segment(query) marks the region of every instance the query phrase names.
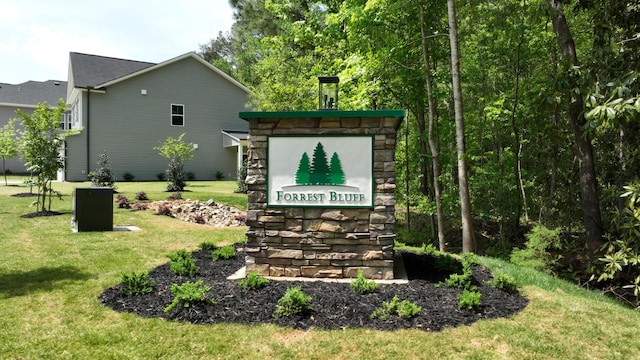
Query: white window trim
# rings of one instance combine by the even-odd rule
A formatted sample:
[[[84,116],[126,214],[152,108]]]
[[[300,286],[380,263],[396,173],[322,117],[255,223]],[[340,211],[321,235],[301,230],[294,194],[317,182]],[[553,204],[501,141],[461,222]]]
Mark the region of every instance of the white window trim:
[[[185,125],[185,105],[183,104],[171,104],[170,111],[170,125],[173,126],[180,126],[184,127]],[[173,108],[175,106],[181,106],[182,108],[182,125],[175,125],[173,122],[173,115],[174,117]],[[180,115],[178,114],[174,114],[178,116]]]

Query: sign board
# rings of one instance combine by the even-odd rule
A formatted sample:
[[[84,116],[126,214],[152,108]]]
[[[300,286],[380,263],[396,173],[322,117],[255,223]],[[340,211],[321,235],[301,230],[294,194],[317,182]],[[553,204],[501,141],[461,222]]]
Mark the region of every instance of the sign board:
[[[319,207],[373,207],[373,145],[374,139],[371,135],[361,136],[351,135],[347,136],[268,136],[267,141],[267,206]]]

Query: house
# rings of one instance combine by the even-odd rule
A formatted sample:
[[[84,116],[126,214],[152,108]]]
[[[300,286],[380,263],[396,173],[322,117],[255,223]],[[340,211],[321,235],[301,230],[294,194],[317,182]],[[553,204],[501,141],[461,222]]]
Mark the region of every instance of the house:
[[[0,127],[5,126],[11,119],[18,118],[15,110],[19,109],[31,115],[39,103],[46,101],[49,105],[56,106],[59,99],[66,99],[67,93],[67,81],[49,80],[44,82],[30,81],[15,85],[4,83],[0,83]],[[5,160],[5,167],[8,173],[26,173],[27,171],[23,161],[18,157]],[[70,124],[69,114],[65,114],[61,120],[61,125],[66,124]],[[20,125],[16,123],[16,129],[21,129]]]
[[[245,106],[248,101],[249,90],[244,86],[194,53],[187,53],[159,64],[71,52],[69,62],[69,71],[66,98],[70,111],[70,121],[66,128],[74,131],[67,139],[64,154],[66,161],[64,181],[86,181],[88,173],[96,169],[99,156],[106,151],[112,166],[112,170],[120,181],[127,172],[138,180],[155,180],[167,169],[168,161],[152,148],[160,145],[169,137],[176,138],[185,133],[183,140],[194,144],[193,160],[185,162],[185,171],[194,174],[197,181],[214,179],[221,174],[227,179],[235,179],[245,153],[248,130],[247,123],[239,118],[239,112],[246,110]]]

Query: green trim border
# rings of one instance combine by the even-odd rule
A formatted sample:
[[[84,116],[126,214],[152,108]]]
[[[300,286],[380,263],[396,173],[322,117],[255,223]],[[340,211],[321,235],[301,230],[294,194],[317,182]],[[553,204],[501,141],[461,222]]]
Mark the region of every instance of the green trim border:
[[[239,112],[239,117],[245,120],[256,119],[281,118],[341,118],[364,117],[387,117],[404,118],[406,114],[405,110],[361,110],[357,111],[335,110],[319,110],[317,111],[292,111],[270,112]]]
[[[266,163],[267,175],[265,181],[265,198],[267,208],[323,208],[327,209],[342,208],[349,208],[372,209],[375,207],[376,184],[374,175],[375,143],[375,135],[369,134],[329,134],[323,135],[317,134],[300,135],[279,134],[275,135],[267,135],[266,158]],[[270,184],[268,172],[269,172],[269,138],[304,138],[328,137],[332,138],[349,137],[367,137],[371,139],[371,162],[370,166],[371,188],[371,205],[333,205],[329,204],[311,205],[296,205],[286,204],[284,205],[269,203],[269,199]],[[327,111],[331,112],[335,113],[335,111]]]

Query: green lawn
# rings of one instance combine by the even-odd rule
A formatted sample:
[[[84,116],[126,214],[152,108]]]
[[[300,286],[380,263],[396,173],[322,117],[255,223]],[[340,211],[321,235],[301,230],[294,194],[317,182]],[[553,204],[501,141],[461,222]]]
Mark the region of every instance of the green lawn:
[[[29,191],[23,186],[5,186],[0,184],[0,358],[7,359],[272,359],[627,359],[640,358],[640,342],[637,337],[640,313],[623,307],[597,293],[585,291],[565,282],[491,258],[481,258],[482,262],[496,271],[506,272],[516,278],[531,303],[524,311],[510,318],[482,321],[472,325],[433,333],[416,330],[385,332],[366,329],[318,330],[303,331],[266,325],[196,325],[144,318],[116,312],[102,306],[98,298],[104,289],[117,284],[123,272],[148,270],[167,261],[166,254],[177,249],[193,250],[203,241],[228,244],[243,240],[246,229],[219,229],[183,222],[148,211],[114,210],[114,225],[136,225],[143,230],[134,232],[74,233],[70,231],[71,192],[78,183],[55,183],[54,188],[64,194],[63,199],[53,201],[52,209],[64,215],[28,219],[19,216],[34,211],[28,204],[34,199],[9,195]],[[192,182],[182,197],[203,200],[210,199],[246,209],[246,196],[233,193],[235,182]],[[132,201],[137,191],[145,191],[152,201],[167,197],[163,182],[116,183],[120,192]]]

